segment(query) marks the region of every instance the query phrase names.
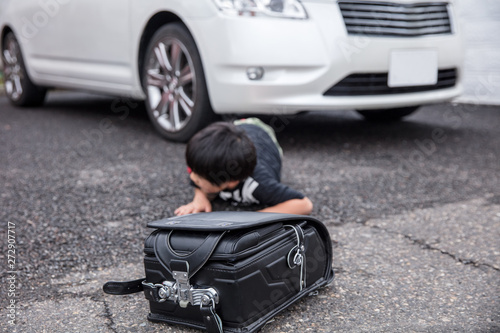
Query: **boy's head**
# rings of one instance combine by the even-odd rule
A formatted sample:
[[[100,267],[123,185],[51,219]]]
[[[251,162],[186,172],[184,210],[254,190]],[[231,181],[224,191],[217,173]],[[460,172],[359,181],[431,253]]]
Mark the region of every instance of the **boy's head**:
[[[187,146],[186,151],[186,160],[188,167],[192,170],[191,177],[194,183],[207,193],[220,191],[229,188],[250,176],[253,172],[257,161],[255,146],[243,130],[231,123],[221,122],[216,122],[205,128],[192,137]]]

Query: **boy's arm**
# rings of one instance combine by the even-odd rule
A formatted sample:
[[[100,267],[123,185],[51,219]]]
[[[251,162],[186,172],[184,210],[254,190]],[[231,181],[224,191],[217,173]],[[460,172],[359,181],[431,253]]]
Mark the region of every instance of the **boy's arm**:
[[[306,197],[300,199],[292,199],[279,203],[279,204],[262,209],[260,212],[289,213],[288,214],[308,215],[312,212],[313,206],[312,202]]]
[[[212,212],[212,207],[211,203],[209,199],[199,188],[194,188],[194,196],[192,202],[191,202],[176,209],[174,213],[178,216],[183,215],[194,213],[205,212]]]

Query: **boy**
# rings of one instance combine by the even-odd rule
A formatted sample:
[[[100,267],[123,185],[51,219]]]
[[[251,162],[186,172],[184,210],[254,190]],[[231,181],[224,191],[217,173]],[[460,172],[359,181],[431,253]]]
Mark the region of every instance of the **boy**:
[[[186,149],[186,160],[190,174],[190,178],[194,187],[194,199],[188,204],[175,209],[175,215],[183,215],[193,213],[212,211],[211,201],[218,195],[224,200],[230,200],[242,205],[259,204],[268,206],[260,212],[271,212],[307,215],[311,213],[313,206],[311,201],[301,193],[284,185],[280,182],[281,162],[281,149],[278,144],[271,128],[256,118],[251,118],[230,123],[220,122],[214,123],[197,133],[189,142]]]

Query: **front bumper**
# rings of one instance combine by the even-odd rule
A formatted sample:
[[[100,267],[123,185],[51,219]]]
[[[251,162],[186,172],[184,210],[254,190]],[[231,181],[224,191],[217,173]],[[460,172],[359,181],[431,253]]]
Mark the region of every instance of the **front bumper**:
[[[305,6],[309,16],[308,20],[277,19],[267,18],[228,17],[221,14],[216,18],[200,20],[191,27],[204,63],[206,78],[212,105],[216,113],[294,113],[307,110],[370,109],[398,107],[433,103],[449,100],[460,94],[462,87],[461,83],[463,55],[459,31],[452,34],[408,38],[352,36],[347,34],[343,19],[336,2],[306,2]],[[438,52],[438,69],[456,69],[457,76],[455,85],[449,88],[402,94],[358,96],[324,96],[325,91],[352,73],[388,73],[390,64],[390,54],[392,50],[413,50],[431,49]],[[263,79],[253,81],[248,78],[246,72],[248,67],[264,67]],[[215,42],[213,36],[218,36]]]

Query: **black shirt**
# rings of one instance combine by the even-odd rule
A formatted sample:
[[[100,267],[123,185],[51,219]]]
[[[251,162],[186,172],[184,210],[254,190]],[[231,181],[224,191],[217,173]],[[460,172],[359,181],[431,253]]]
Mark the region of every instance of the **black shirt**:
[[[305,198],[303,194],[281,183],[280,175],[282,166],[280,153],[275,143],[264,129],[258,126],[250,124],[241,124],[240,127],[244,130],[255,146],[257,155],[257,162],[252,176],[241,182],[235,189],[231,190],[221,191],[218,195],[224,200],[230,200],[238,204],[248,205],[253,204],[260,204],[269,206],[273,206],[282,202],[293,199],[300,199]]]

